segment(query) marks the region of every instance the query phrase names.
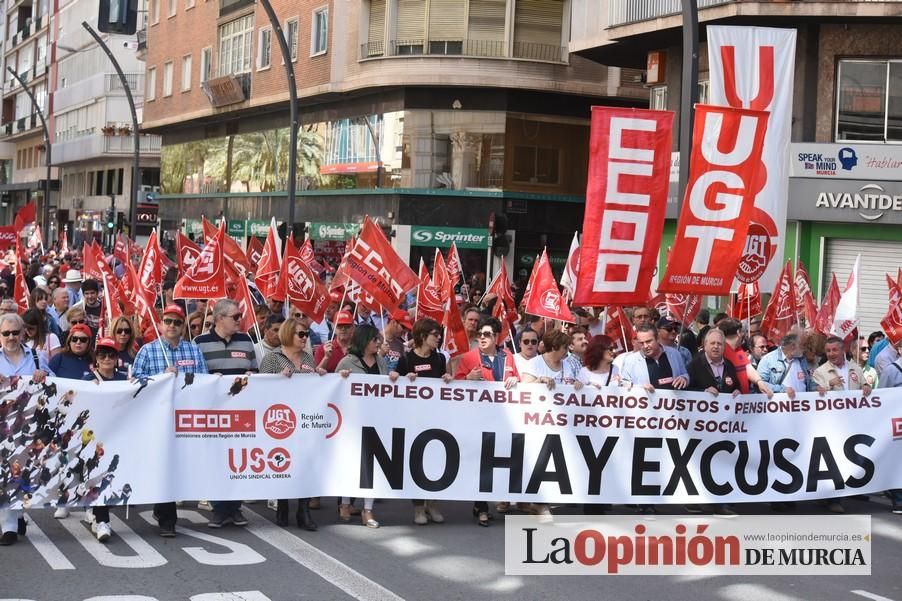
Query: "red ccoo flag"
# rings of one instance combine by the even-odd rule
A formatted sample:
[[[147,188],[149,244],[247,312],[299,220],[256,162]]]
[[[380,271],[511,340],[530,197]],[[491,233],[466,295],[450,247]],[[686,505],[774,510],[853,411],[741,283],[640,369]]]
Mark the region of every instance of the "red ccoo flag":
[[[817,308],[811,288],[809,276],[803,263],[800,260],[797,265],[794,282],[796,298],[796,304],[800,311],[807,327],[812,327],[815,322],[817,314]]]
[[[359,284],[362,289],[373,297],[378,304],[385,309],[391,311],[399,307],[406,293],[416,287],[418,282],[417,276],[396,253],[380,227],[367,217],[359,236],[346,261],[348,276]]]
[[[761,332],[769,341],[778,345],[781,339],[797,321],[797,309],[795,303],[795,295],[793,281],[791,259],[785,264],[764,314],[761,325]]]
[[[835,274],[831,273],[831,282],[814,322],[814,329],[819,332],[825,335],[829,335],[834,321],[834,316],[841,297],[841,293],[839,289]]]
[[[185,272],[176,283],[173,292],[173,299],[204,299],[213,300],[227,297],[223,247],[222,241],[225,237],[224,224],[206,243],[196,260]]]
[[[546,250],[544,249],[536,271],[536,277],[526,307],[526,313],[549,319],[573,322],[574,318],[561,294],[551,269]]]

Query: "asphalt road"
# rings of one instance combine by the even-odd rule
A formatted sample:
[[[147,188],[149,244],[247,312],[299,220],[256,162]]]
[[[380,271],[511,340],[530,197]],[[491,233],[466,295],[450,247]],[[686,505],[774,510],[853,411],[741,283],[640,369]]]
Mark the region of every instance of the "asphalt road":
[[[872,497],[872,501],[846,501],[850,513],[872,514],[872,576],[773,577],[631,576],[528,577],[504,575],[504,521],[500,516],[489,529],[476,527],[467,503],[444,503],[445,525],[414,526],[410,502],[388,501],[376,504],[376,516],[384,525],[378,530],[338,523],[333,499],[324,499],[323,509],[313,512],[321,527],[315,534],[274,525],[274,514],[263,502],[244,507],[250,523],[246,528],[208,529],[205,524],[209,514],[188,503],[180,511],[179,536],[174,539],[160,539],[147,507],[113,510],[114,536],[105,546],[94,540],[80,511],[63,520],[54,520],[50,511],[32,511],[28,536],[12,547],[0,548],[0,601],[23,599],[38,601],[130,601],[177,600],[205,601],[360,600],[364,601],[463,600],[666,600],[767,601],[864,599],[902,601],[902,581],[897,577],[902,563],[902,516],[890,514],[885,499]],[[767,505],[738,506],[740,513],[767,513]],[[825,514],[818,504],[803,504],[798,513]],[[555,513],[576,513],[576,508],[560,507]]]

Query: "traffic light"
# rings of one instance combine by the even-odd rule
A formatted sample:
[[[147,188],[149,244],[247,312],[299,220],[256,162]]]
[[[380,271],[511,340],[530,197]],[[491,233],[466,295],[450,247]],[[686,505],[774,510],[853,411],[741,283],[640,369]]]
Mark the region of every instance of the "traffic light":
[[[115,215],[113,209],[109,208],[105,210],[105,225],[107,230],[111,232],[114,230],[116,224],[115,221]]]
[[[124,231],[124,226],[125,216],[124,212],[116,212],[116,230],[122,232]]]
[[[105,33],[125,35],[135,35],[137,28],[137,20],[138,0],[99,0],[98,30]]]
[[[494,225],[492,237],[492,251],[495,256],[499,257],[504,257],[509,253],[510,247],[510,239],[507,235],[508,221],[507,215],[503,213],[494,214]]]

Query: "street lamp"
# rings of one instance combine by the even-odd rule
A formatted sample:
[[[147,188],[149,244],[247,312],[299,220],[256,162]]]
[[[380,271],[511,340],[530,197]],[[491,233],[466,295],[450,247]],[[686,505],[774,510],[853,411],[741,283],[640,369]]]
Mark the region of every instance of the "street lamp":
[[[677,201],[680,209],[688,181],[692,143],[692,133],[694,117],[694,105],[698,100],[698,56],[699,52],[698,19],[697,0],[682,0],[683,33],[682,78],[680,105],[679,155],[680,161]]]

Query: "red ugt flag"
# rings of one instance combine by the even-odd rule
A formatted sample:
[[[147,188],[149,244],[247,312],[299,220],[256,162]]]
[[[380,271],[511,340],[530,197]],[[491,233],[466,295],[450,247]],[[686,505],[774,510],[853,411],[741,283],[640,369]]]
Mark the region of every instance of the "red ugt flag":
[[[601,107],[592,107],[590,142],[590,158],[583,232],[573,304],[580,306],[626,305],[644,304],[656,267],[666,210],[671,151],[673,112]]]
[[[761,325],[761,332],[768,340],[775,344],[779,344],[780,340],[790,329],[796,323],[797,311],[793,281],[791,260],[787,260],[764,314]]]
[[[545,318],[564,321],[573,323],[574,319],[561,294],[551,269],[546,250],[544,250],[536,270],[536,275],[526,308],[526,313]]]
[[[428,271],[421,257],[420,264],[420,269],[419,282],[417,290],[417,300],[415,317],[417,320],[425,318],[430,318],[441,324],[444,320],[445,313],[444,308],[444,302],[439,291],[430,278]]]
[[[227,297],[222,240],[225,236],[224,226],[218,229],[212,238],[210,238],[195,261],[176,282],[173,292],[173,299],[221,299]]]
[[[823,302],[816,316],[814,323],[815,330],[825,335],[829,335],[833,325],[836,308],[840,301],[841,295],[836,278],[835,273],[831,273],[831,282],[829,286]]]
[[[293,244],[293,236],[289,236],[280,272],[279,283],[279,290],[275,298],[283,297],[293,306],[298,308],[315,322],[322,322],[329,300],[329,293],[309,264],[302,256],[300,250]]]

